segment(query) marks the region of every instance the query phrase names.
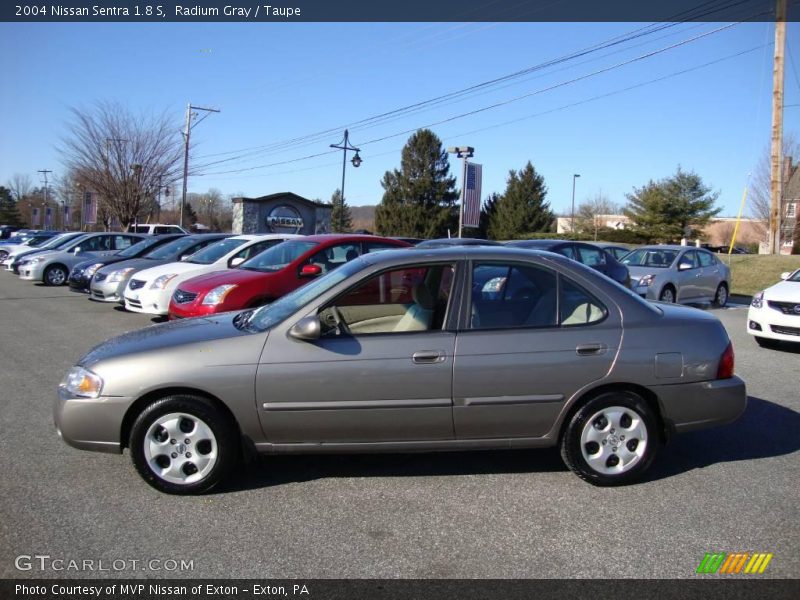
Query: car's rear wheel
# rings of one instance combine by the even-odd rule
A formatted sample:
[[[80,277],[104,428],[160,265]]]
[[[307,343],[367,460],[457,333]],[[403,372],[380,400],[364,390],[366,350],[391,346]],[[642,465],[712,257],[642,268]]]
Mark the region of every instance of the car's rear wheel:
[[[579,477],[597,486],[614,486],[632,482],[641,476],[654,460],[660,441],[657,418],[642,397],[630,391],[615,391],[601,394],[590,400],[575,413],[565,427],[561,441],[561,454],[566,465]]]
[[[716,291],[715,296],[713,302],[714,306],[719,307],[724,307],[727,303],[729,295],[727,285],[724,283],[720,283]]]
[[[676,294],[675,290],[671,285],[667,285],[661,292],[659,299],[660,301],[668,303],[674,303],[676,300]]]
[[[132,427],[129,442],[133,464],[140,475],[148,484],[162,492],[173,494],[193,494],[206,492],[221,482],[239,461],[240,451],[239,437],[234,424],[209,399],[188,395],[175,395],[158,400],[147,406],[137,417]]]
[[[53,286],[58,286],[62,285],[66,282],[68,275],[66,268],[61,265],[50,265],[45,271],[43,277],[43,281],[46,285]]]
[[[4,261],[7,257],[8,256],[8,252],[4,250],[0,250],[0,262]]]

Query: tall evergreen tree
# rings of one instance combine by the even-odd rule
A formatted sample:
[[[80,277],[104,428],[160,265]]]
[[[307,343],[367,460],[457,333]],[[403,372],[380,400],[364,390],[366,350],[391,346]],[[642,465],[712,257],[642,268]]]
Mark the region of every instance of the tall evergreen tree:
[[[641,188],[634,188],[633,193],[627,195],[630,204],[622,211],[631,220],[631,230],[653,241],[665,242],[676,241],[684,237],[692,238],[697,237],[702,229],[721,209],[714,207],[719,194],[704,184],[701,177],[693,172],[685,172],[679,166],[675,174],[656,182],[651,181]]]
[[[336,189],[331,198],[332,209],[331,214],[331,228],[333,233],[350,233],[352,230],[352,218],[349,206],[347,206],[346,201],[342,196],[340,189]]]
[[[456,179],[450,176],[448,158],[440,139],[429,129],[421,129],[411,136],[402,151],[401,168],[386,172],[381,183],[385,191],[380,205],[376,208],[375,221],[377,231],[383,235],[430,238],[446,236],[448,231],[455,231],[458,221],[456,202],[458,195],[455,188]]]
[[[0,224],[19,227],[24,224],[16,202],[13,197],[11,191],[3,186],[0,186]]]
[[[547,192],[543,176],[537,172],[529,160],[525,167],[521,171],[510,170],[506,189],[502,196],[497,200],[494,212],[489,221],[488,232],[490,238],[499,240],[506,239],[513,239],[528,233],[548,231],[552,224],[554,217],[549,204],[545,199]]]
[[[479,237],[487,240],[488,236],[489,224],[496,210],[497,204],[500,198],[499,194],[493,192],[493,193],[486,197],[481,208],[480,218]]]

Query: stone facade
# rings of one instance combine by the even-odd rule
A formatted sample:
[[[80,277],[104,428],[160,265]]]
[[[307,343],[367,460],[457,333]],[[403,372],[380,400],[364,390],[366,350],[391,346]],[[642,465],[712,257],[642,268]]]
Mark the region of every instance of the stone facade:
[[[309,200],[291,192],[283,192],[254,198],[233,197],[233,218],[232,233],[237,234],[280,233],[295,233],[307,235],[318,233],[329,233],[331,228],[331,206],[325,203]]]

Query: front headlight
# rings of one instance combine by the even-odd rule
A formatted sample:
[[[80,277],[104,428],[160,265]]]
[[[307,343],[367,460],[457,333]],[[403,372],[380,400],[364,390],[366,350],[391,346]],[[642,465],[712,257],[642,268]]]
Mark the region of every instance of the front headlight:
[[[134,268],[127,268],[125,269],[116,270],[109,274],[107,281],[109,283],[118,283],[124,280],[127,276],[129,274],[135,270]]]
[[[206,295],[201,304],[204,305],[216,305],[222,303],[229,292],[233,290],[236,286],[235,284],[226,284],[217,287],[212,290]]]
[[[644,286],[648,287],[651,286],[654,281],[657,275],[653,274],[649,274],[640,278],[638,286]]]
[[[754,295],[751,302],[751,306],[755,308],[762,308],[763,304],[764,295],[764,291],[760,291]]]
[[[84,274],[87,278],[91,278],[99,268],[103,266],[103,264],[101,263],[95,263],[83,270]]]
[[[73,396],[89,398],[97,398],[100,394],[103,384],[102,378],[95,374],[79,366],[74,366],[67,374],[60,384],[59,387],[64,389]]]
[[[40,257],[36,257],[30,260],[30,262],[34,264],[43,262],[48,259],[46,258],[48,257],[38,256]]]
[[[150,289],[164,289],[171,280],[177,276],[177,274],[168,274],[157,277],[153,282],[150,287]]]

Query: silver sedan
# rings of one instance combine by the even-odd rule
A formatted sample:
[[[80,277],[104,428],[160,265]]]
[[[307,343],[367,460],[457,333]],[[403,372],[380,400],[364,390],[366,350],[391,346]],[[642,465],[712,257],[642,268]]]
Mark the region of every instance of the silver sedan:
[[[730,268],[712,253],[702,248],[674,245],[657,245],[638,248],[627,254],[620,262],[629,268],[632,289],[644,298],[672,303],[712,303],[717,307],[725,306],[728,300],[731,280]]]
[[[364,255],[262,308],[171,322],[128,333],[103,343],[81,358],[60,384],[54,410],[56,429],[68,444],[81,449],[119,453],[128,448],[137,471],[150,485],[166,493],[205,493],[231,472],[247,447],[263,453],[418,451],[558,446],[569,469],[594,485],[615,485],[636,481],[652,463],[660,445],[676,433],[728,423],[741,416],[746,404],[745,383],[734,375],[734,353],[725,329],[715,317],[694,308],[651,304],[587,267],[552,253],[491,247],[456,247],[421,251],[389,251]]]

